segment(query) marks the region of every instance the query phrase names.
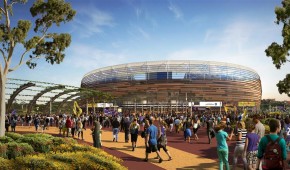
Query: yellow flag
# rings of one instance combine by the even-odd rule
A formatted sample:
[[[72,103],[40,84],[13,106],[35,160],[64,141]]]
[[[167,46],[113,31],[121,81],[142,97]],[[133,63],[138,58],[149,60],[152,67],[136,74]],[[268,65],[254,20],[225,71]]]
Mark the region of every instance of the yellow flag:
[[[75,114],[78,118],[81,114],[82,112],[82,109],[81,109],[76,101],[74,101],[74,105],[73,108],[74,116]]]

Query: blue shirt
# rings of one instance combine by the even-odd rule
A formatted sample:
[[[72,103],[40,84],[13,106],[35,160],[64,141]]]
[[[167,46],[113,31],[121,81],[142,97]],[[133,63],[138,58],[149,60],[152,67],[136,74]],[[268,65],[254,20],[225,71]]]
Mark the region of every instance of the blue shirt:
[[[153,145],[157,145],[157,141],[156,137],[157,139],[158,130],[156,126],[152,124],[152,125],[149,126],[146,132],[149,136],[149,142],[148,140],[149,144]]]
[[[217,147],[218,150],[228,150],[228,146],[226,140],[228,136],[228,135],[225,131],[221,130],[216,133]]]

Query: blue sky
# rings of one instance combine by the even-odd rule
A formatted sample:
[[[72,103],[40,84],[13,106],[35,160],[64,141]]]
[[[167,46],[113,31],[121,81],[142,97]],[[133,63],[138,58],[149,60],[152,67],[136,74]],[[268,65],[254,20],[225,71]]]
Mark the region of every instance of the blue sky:
[[[275,84],[284,78],[286,74],[290,72],[290,63],[284,65],[278,71],[273,64],[271,58],[266,57],[264,50],[274,41],[281,43],[281,26],[274,23],[276,17],[274,12],[275,6],[281,6],[281,0],[170,0],[88,0],[84,1],[74,0],[68,0],[77,12],[74,20],[60,27],[55,27],[50,31],[61,32],[69,32],[72,36],[72,43],[66,51],[66,56],[63,63],[51,66],[43,61],[38,62],[38,66],[33,70],[28,69],[26,65],[11,73],[7,77],[58,83],[76,86],[80,86],[82,78],[85,74],[95,69],[108,66],[133,62],[164,60],[201,60],[227,62],[246,66],[255,70],[260,76],[262,83],[262,99],[273,98],[277,100],[290,100],[286,95],[280,95]],[[15,9],[15,17],[22,19],[31,19],[29,11],[30,5],[18,5]],[[14,56],[13,65],[17,62],[18,55],[23,49],[18,47]]]

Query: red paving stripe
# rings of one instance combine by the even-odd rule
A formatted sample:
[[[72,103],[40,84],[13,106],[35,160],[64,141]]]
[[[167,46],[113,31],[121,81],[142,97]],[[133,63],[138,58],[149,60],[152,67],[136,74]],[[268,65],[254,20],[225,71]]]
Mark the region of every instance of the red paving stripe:
[[[103,150],[111,155],[113,155],[118,158],[123,160],[123,162],[121,164],[126,167],[130,170],[134,170],[138,169],[139,170],[144,170],[163,170],[163,168],[157,166],[151,163],[147,162],[145,162],[141,159],[124,153],[114,149],[106,147],[102,147]],[[80,140],[77,141],[80,143],[84,143],[88,145],[92,145],[92,143]],[[145,157],[145,151],[144,153],[144,159]]]

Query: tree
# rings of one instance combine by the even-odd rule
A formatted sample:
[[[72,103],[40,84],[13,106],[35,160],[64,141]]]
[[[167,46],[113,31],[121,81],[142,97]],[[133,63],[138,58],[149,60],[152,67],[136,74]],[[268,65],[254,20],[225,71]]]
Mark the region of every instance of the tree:
[[[0,96],[1,94],[0,103],[1,103],[0,108],[1,115],[0,116],[0,137],[5,136],[5,130],[4,125],[6,108],[5,107],[5,91],[6,81],[8,73],[14,71],[24,64],[25,64],[32,69],[36,67],[38,59],[44,59],[51,64],[58,64],[62,62],[65,56],[63,51],[71,44],[71,38],[70,34],[64,33],[50,33],[48,29],[55,25],[59,27],[61,23],[65,23],[71,21],[77,12],[74,11],[69,3],[64,2],[64,0],[36,0],[30,9],[30,12],[35,22],[34,25],[33,32],[31,31],[31,22],[27,20],[19,20],[14,28],[9,17],[13,17],[13,6],[19,4],[25,5],[28,0],[4,0],[0,7],[0,41],[1,45],[0,49],[0,53],[3,59],[0,64]],[[25,47],[23,53],[18,56],[14,56],[14,51],[17,46]],[[12,58],[19,60],[18,64],[11,66]],[[34,36],[30,37],[30,31]]]
[[[277,7],[275,8],[276,18],[277,19],[275,23],[279,25],[280,23],[283,24],[282,35],[283,39],[283,43],[281,44],[274,42],[265,50],[267,56],[272,58],[273,63],[277,69],[280,69],[283,64],[290,61],[288,58],[289,58],[290,43],[290,0],[283,0],[282,3],[282,7]],[[288,95],[290,98],[290,74],[287,74],[285,79],[281,80],[277,83],[278,90],[280,94],[284,93]]]

